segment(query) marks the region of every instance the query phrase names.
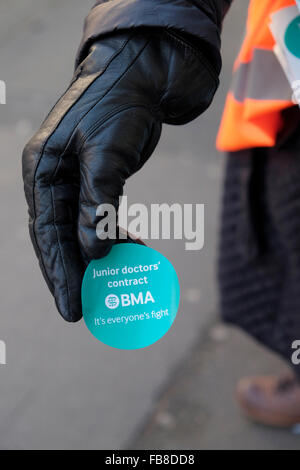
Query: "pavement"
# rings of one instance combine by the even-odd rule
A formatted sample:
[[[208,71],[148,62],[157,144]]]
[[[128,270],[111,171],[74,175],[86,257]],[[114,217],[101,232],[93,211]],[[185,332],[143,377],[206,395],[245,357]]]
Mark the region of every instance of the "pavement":
[[[268,428],[248,421],[242,414],[236,404],[234,394],[236,381],[244,375],[270,374],[285,370],[286,366],[275,357],[240,333],[217,322],[201,330],[197,342],[173,373],[168,384],[161,392],[154,408],[140,428],[129,445],[130,449],[189,450],[193,449],[204,450],[299,450],[300,446],[299,426],[286,430]]]
[[[223,58],[224,62],[221,85],[213,105],[206,114],[189,125],[178,127],[165,126],[159,146],[143,170],[129,180],[126,189],[129,202],[205,203],[205,248],[197,253],[185,251],[183,241],[152,241],[148,244],[163,253],[173,264],[179,275],[182,295],[179,314],[170,332],[156,344],[144,350],[124,352],[107,347],[93,338],[83,323],[67,325],[59,316],[39,271],[28,236],[26,211],[21,180],[21,152],[25,144],[71,79],[75,52],[80,41],[83,19],[93,1],[65,0],[2,0],[0,6],[0,43],[1,59],[0,78],[7,84],[7,105],[0,105],[0,138],[2,154],[0,164],[0,206],[1,220],[0,243],[0,339],[7,345],[7,365],[0,365],[0,449],[99,449],[150,448],[199,448],[296,447],[300,439],[291,433],[276,433],[251,426],[239,416],[233,402],[231,391],[235,379],[243,373],[278,368],[277,360],[254,346],[249,340],[218,325],[218,299],[215,281],[215,267],[219,206],[224,158],[215,151],[214,140],[230,79],[232,64],[240,43],[248,0],[237,0],[224,26]]]

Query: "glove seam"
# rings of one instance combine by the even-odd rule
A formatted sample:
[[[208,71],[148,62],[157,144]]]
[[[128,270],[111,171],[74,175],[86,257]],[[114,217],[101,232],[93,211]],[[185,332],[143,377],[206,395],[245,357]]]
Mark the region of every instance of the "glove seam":
[[[79,100],[81,98],[82,94],[86,92],[92,84],[100,78],[107,70],[113,61],[115,59],[121,54],[128,43],[134,36],[134,32],[131,36],[126,39],[120,47],[109,59],[100,72],[96,73],[93,80],[88,85],[81,94],[72,105],[65,113],[55,127],[55,128],[50,136],[53,134],[65,116],[70,110]],[[76,70],[74,76],[66,90],[55,103],[45,118],[43,123],[45,123],[55,108],[64,97],[65,97],[72,87],[80,77],[80,75],[83,70],[83,62],[78,67],[80,70],[80,72]],[[93,74],[90,75],[93,76]]]
[[[147,106],[146,104],[132,103],[127,103],[117,109],[113,112],[109,113],[104,117],[96,123],[89,129],[87,133],[80,138],[81,145],[77,155],[79,159],[83,149],[84,144],[93,136],[95,132],[97,132],[102,125],[107,123],[111,119],[117,116],[121,113],[128,110],[138,108],[142,108],[147,110],[152,116],[157,121],[161,122],[160,117],[154,112],[155,106]]]
[[[62,157],[66,153],[71,142],[80,124],[85,118],[113,89],[126,74],[132,66],[140,56],[148,45],[150,41],[147,38],[147,41],[143,46],[142,48],[135,57],[130,63],[126,69],[110,87],[94,104],[81,118],[74,129],[67,142],[60,156]],[[98,78],[102,77],[102,75],[100,75],[95,79],[98,80]],[[133,34],[130,39],[131,39],[135,36]],[[128,42],[127,40],[126,45]]]
[[[53,185],[50,185],[51,195],[51,203],[52,205],[54,218],[53,223],[55,229],[57,241],[59,248],[59,254],[61,259],[65,277],[65,282],[67,290],[67,297],[68,309],[70,316],[73,321],[73,317],[75,319],[76,315],[73,315],[73,313],[70,307],[70,291],[68,279],[66,273],[66,269],[65,262],[64,258],[62,254],[62,250],[61,243],[57,227],[57,223],[56,225],[55,220],[56,215],[54,202],[53,189]],[[59,165],[60,161],[60,158],[59,160],[56,168],[56,170]]]
[[[199,60],[199,61],[207,70],[217,85],[219,81],[218,76],[212,65],[203,53],[199,50],[184,38],[178,35],[173,31],[167,30],[165,30],[165,34],[173,38],[176,42],[181,44],[184,48],[190,50],[190,52],[194,54]]]

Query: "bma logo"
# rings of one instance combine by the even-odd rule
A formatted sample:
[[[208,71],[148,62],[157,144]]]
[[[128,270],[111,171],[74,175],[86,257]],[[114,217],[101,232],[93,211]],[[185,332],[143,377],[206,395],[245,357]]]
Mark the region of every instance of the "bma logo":
[[[122,294],[119,300],[118,296],[114,294],[110,294],[106,297],[105,301],[105,305],[110,309],[115,309],[119,306],[121,301],[121,303],[122,307],[126,307],[133,306],[136,304],[147,304],[148,302],[155,303],[155,301],[150,291],[147,291],[145,295],[144,296],[142,292],[139,292],[137,298],[133,293],[127,294]]]
[[[0,104],[6,104],[6,85],[4,81],[0,80]]]
[[[5,342],[0,340],[0,365],[6,365],[6,346]]]
[[[120,302],[118,296],[114,295],[115,294],[111,294],[106,297],[105,302],[106,306],[111,309],[116,309],[118,307]]]

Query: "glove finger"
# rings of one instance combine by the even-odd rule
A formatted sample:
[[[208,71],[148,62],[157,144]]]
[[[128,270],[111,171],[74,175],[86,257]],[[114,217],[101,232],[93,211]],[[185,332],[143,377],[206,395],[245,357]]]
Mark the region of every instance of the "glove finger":
[[[148,109],[141,107],[134,107],[119,112],[108,120],[85,141],[80,159],[80,170],[81,182],[80,189],[78,237],[83,257],[86,261],[100,258],[106,255],[115,241],[115,232],[112,220],[110,226],[111,230],[107,239],[100,239],[100,223],[106,216],[107,205],[114,208],[117,213],[119,205],[119,199],[123,192],[123,187],[126,179],[138,170],[151,155],[159,139],[161,132],[161,123],[152,116]]]
[[[77,236],[78,199],[79,195],[78,170],[75,165],[76,161],[72,155],[63,154],[59,148],[57,134],[50,134],[45,131],[45,125],[26,146],[23,155],[23,172],[25,192],[29,208],[29,226],[31,238],[45,279],[54,297],[59,311],[65,320],[72,322],[78,321],[81,317],[81,283],[84,266],[80,253]]]

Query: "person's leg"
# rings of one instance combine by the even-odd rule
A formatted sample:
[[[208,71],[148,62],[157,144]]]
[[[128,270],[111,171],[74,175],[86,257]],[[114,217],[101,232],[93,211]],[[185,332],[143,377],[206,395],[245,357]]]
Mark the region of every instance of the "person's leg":
[[[273,329],[276,324],[277,312],[280,304],[284,280],[284,254],[276,232],[272,226],[266,202],[266,184],[267,150],[261,149],[254,149],[228,154],[223,197],[219,260],[219,281],[222,317],[227,322],[240,327],[257,340],[274,351],[281,353],[280,346],[273,338]]]
[[[219,267],[219,277],[221,296],[221,309],[224,320],[238,326],[273,351],[281,355],[295,371],[288,376],[251,378],[241,380],[238,386],[237,395],[242,408],[249,417],[269,425],[288,426],[300,422],[300,366],[292,365],[292,343],[300,338],[300,127],[283,144],[272,149],[252,149],[228,155],[223,202]]]

